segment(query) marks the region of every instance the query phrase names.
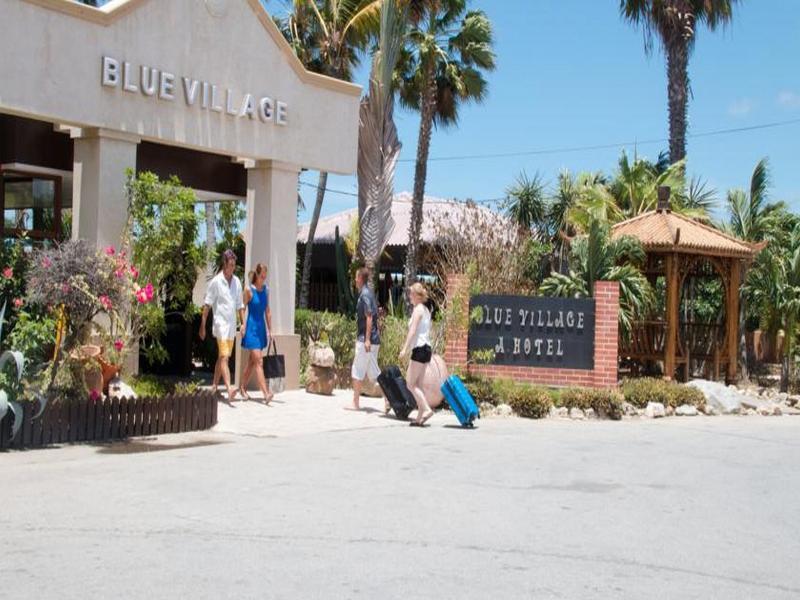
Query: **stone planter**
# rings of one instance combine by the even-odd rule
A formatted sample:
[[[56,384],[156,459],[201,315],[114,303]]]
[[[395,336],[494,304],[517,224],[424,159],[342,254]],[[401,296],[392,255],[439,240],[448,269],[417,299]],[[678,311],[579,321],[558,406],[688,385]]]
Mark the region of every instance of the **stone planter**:
[[[331,367],[322,367],[313,365],[309,365],[306,374],[306,392],[323,395],[332,395],[336,379],[335,370]]]

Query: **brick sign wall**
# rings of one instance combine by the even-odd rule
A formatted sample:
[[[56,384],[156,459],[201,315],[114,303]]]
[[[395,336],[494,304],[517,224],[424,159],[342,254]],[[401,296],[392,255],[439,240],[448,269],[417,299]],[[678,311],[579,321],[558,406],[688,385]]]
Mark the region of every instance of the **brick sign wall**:
[[[450,366],[466,366],[471,351],[492,350],[496,353],[491,364],[472,364],[469,369],[474,374],[495,378],[507,378],[554,386],[612,387],[617,385],[619,290],[617,282],[596,282],[594,299],[529,298],[510,296],[475,296],[468,299],[467,280],[458,275],[448,278],[448,299],[464,311],[459,321],[469,324],[469,330],[451,326],[446,339],[445,359]],[[470,322],[471,310],[476,318]]]

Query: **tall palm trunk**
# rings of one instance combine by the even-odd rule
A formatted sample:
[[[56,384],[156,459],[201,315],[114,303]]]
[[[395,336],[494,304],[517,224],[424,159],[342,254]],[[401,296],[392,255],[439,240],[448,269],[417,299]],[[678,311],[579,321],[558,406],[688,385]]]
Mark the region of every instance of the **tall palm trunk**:
[[[423,206],[427,173],[427,167],[432,131],[433,120],[436,104],[435,65],[431,60],[426,68],[421,107],[421,114],[416,164],[411,216],[405,268],[405,275],[406,285],[410,285],[416,280],[418,266],[417,264],[423,217]]]
[[[738,325],[739,337],[738,344],[740,375],[740,380],[744,383],[749,383],[749,370],[747,358],[746,331],[746,300],[744,294],[740,287],[739,297],[739,306]],[[745,282],[746,270],[742,267],[742,275],[740,281]]]
[[[670,141],[670,160],[673,164],[683,159],[686,154],[686,140],[689,82],[688,71],[689,49],[688,39],[680,35],[676,35],[670,43],[666,44],[667,56],[668,94]]]
[[[793,349],[794,323],[793,319],[788,319],[784,332],[784,340],[783,355],[781,363],[781,376],[779,390],[782,392],[788,392],[792,374],[791,365]]]
[[[316,199],[313,213],[309,226],[309,230],[305,248],[303,266],[299,304],[300,308],[308,308],[313,249],[315,234],[318,223],[326,189],[328,174],[327,172],[320,172],[319,176]]]

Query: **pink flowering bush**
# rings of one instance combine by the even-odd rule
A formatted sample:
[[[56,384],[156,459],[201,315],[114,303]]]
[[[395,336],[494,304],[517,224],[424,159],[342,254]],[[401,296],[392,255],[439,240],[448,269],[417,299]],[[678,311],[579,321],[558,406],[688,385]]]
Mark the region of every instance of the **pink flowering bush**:
[[[31,266],[27,297],[29,303],[45,307],[60,324],[61,334],[60,354],[64,360],[72,360],[75,349],[85,344],[101,345],[106,360],[114,364],[121,364],[127,351],[135,348],[138,340],[150,333],[148,326],[153,320],[147,314],[156,308],[154,286],[149,282],[143,286],[138,282],[138,270],[130,262],[126,252],[112,246],[99,250],[86,241],[69,241],[54,247],[35,251]]]

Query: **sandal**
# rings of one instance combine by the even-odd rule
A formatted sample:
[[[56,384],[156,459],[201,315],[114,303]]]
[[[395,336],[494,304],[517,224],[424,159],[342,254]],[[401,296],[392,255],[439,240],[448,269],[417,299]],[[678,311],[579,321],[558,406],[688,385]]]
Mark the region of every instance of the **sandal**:
[[[412,421],[409,424],[410,427],[421,427],[419,428],[425,427],[425,426],[424,422]]]
[[[244,401],[250,400],[249,396],[244,388],[240,387],[238,390],[239,393],[242,397]]]

